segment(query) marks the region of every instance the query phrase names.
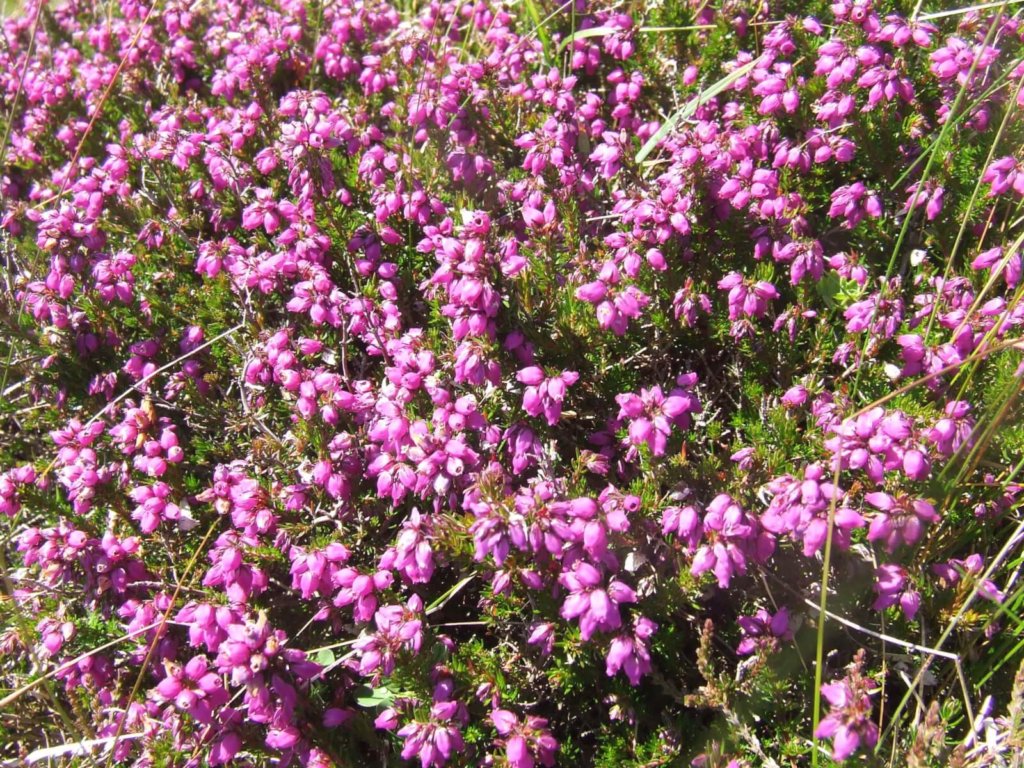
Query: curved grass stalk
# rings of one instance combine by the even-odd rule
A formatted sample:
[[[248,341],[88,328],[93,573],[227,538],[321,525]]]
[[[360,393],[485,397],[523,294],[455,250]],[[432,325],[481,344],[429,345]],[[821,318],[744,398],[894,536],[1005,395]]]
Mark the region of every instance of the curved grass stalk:
[[[957,115],[950,114],[947,119],[952,120],[954,126],[959,125],[965,121],[965,116],[994,95],[1009,82],[1008,76],[1010,71],[1014,70],[1017,66],[1024,62],[1024,58],[1018,58],[1010,61],[1004,69],[1003,73],[995,77],[992,83],[978,96],[972,101]],[[933,153],[936,141],[931,143],[922,152],[919,156],[914,159],[889,187],[891,191],[896,189]]]
[[[39,681],[44,689],[45,696],[65,727],[76,733],[80,742],[94,735],[91,730],[76,712],[77,722],[73,720],[57,696],[52,686],[50,676]],[[21,625],[19,629],[26,638],[32,634],[31,625],[27,624],[15,596],[15,590],[10,578],[10,574],[5,554],[6,542],[4,546],[0,546],[0,582],[2,582],[2,594],[11,600],[15,621]],[[43,666],[33,647],[28,644],[27,651],[34,665],[39,669]],[[88,752],[85,756],[90,765],[97,765]]]
[[[817,738],[815,734],[820,723],[821,709],[821,688],[823,677],[824,645],[824,635],[826,619],[829,615],[827,607],[831,551],[838,498],[836,494],[830,502],[823,558],[822,573],[820,584],[821,595],[818,606],[819,616],[817,631],[815,661],[815,675],[812,722],[813,724],[812,743],[816,744]],[[1024,339],[1018,337],[991,348],[983,348],[964,360],[915,380],[866,405],[854,413],[848,418],[856,418],[864,413],[929,381],[967,364],[983,358],[998,351],[1020,345]],[[833,484],[838,486],[842,463],[838,463],[833,473]],[[812,765],[818,766],[818,749],[812,751]],[[897,716],[906,702],[905,698],[892,717]],[[942,647],[940,642],[936,647]]]
[[[760,61],[761,57],[759,56],[734,70],[692,98],[681,108],[674,113],[647,141],[635,156],[635,162],[640,165],[657,146],[675,127],[680,122],[689,118],[705,103],[727,89],[738,80],[752,71]]]
[[[926,14],[916,17],[921,21],[932,21],[970,13],[982,10],[986,10],[1006,5],[1013,5],[1024,1],[1024,0],[1007,0],[1004,2],[989,2]]]
[[[959,89],[945,121],[935,141],[926,151],[928,158],[918,184],[923,185],[926,181],[936,160],[938,149],[945,145],[946,140],[949,135],[967,91],[968,84],[972,81],[980,61],[980,55],[976,55],[973,59],[967,75]],[[897,259],[913,218],[910,210],[903,221],[886,270],[885,278],[886,282],[891,278]],[[993,16],[986,34],[984,45],[990,45],[995,36],[998,22],[1001,17],[1003,8],[1009,0],[1002,0],[999,13]],[[851,391],[851,396],[857,396],[864,366],[858,366],[857,373]],[[872,337],[869,332],[865,337],[860,353],[861,359],[865,356]],[[873,321],[878,309],[876,305],[872,312],[871,323]]]
[[[967,325],[983,304],[986,296],[1002,276],[1011,257],[1020,246],[1024,244],[1024,232],[1011,246],[1006,249],[1006,254],[997,267],[990,275],[982,289],[977,295],[972,305],[950,337],[954,338],[966,329]],[[1012,310],[1021,299],[1024,294],[1024,284],[1017,290],[1007,309]],[[998,325],[987,332],[983,343],[988,340],[990,336],[998,330]],[[960,396],[964,395],[964,387],[961,387]]]
[[[36,39],[39,23],[39,19],[46,4],[47,0],[40,0],[36,8],[36,13],[32,23],[29,39],[29,43],[25,53],[25,63],[22,69],[15,95],[11,102],[10,110],[6,122],[3,135],[0,139],[0,171],[4,168],[10,135],[15,117],[24,88],[24,84],[32,58],[32,54]],[[4,193],[0,187],[0,206],[4,201]]]
[[[136,31],[102,95],[78,143],[75,151],[68,166],[59,191],[51,197],[38,203],[33,208],[37,210],[46,207],[63,196],[74,172],[86,142],[95,126],[122,72],[157,6],[154,2],[141,21]]]
[[[103,644],[59,665],[9,694],[0,700],[0,711],[14,703],[23,696],[41,685],[47,680],[72,668],[82,661],[97,653],[118,645],[160,625],[160,622],[155,622],[139,629]]]
[[[535,27],[535,31],[541,41],[543,47],[545,59],[551,60],[552,56],[552,45],[551,38],[545,26],[548,20],[554,16],[552,14],[542,20],[540,10],[534,0],[521,0],[525,6],[528,14]]]
[[[12,100],[9,114],[5,124],[4,132],[0,140],[0,173],[3,172],[11,131],[22,94],[24,90],[24,84],[32,58],[32,53],[35,46],[40,17],[47,0],[40,0],[32,25],[28,46],[25,53],[25,62],[18,83],[18,87]],[[14,353],[13,343],[9,349],[3,372],[3,376],[0,382],[0,392],[6,388]],[[19,321],[24,311],[25,297],[22,298],[15,321]],[[0,185],[0,207],[5,203],[2,185]]]
[[[935,649],[941,649],[963,617],[979,596],[982,583],[990,578],[1001,565],[1010,552],[1024,539],[1024,519],[1022,519],[999,552],[976,582],[967,598],[934,644]],[[883,743],[891,733],[908,702],[914,688],[918,686],[936,655],[929,655],[924,661],[891,717],[890,721],[881,735],[875,748],[876,755]]]
[[[139,387],[147,383],[160,374],[170,369],[220,340],[233,334],[244,327],[244,323],[240,323],[164,365],[143,377],[139,381],[135,382],[119,395],[109,402],[86,422],[84,426],[89,426],[100,418],[112,407],[126,398],[133,392],[137,391]],[[48,474],[56,464],[57,459],[55,457],[44,469],[40,474],[44,476]]]
[[[214,519],[186,566],[179,581],[159,622],[157,631],[149,645],[132,689],[127,699],[129,703],[135,700],[164,630],[169,621],[170,614],[174,609],[185,583],[189,578],[199,558],[200,554],[204,552],[206,544],[216,529],[219,522],[219,517]],[[112,764],[117,744],[123,734],[127,719],[127,710],[118,722],[118,726],[111,744],[108,759],[106,763],[108,767]]]
[[[982,186],[982,174],[979,174],[965,213],[961,220],[960,226],[953,245],[947,258],[943,279],[948,280],[952,271],[952,267],[967,229],[970,218]],[[994,137],[984,164],[986,168],[990,165],[995,154],[996,149],[1009,122],[1010,117],[1016,108],[1017,98],[1024,84],[1024,76],[1019,81]],[[930,335],[937,312],[938,303],[936,303],[930,316],[924,336],[926,340]],[[1004,263],[1000,271],[1006,267]]]
[[[823,682],[824,650],[824,636],[826,620],[829,614],[827,608],[831,557],[836,510],[838,501],[838,494],[833,494],[829,507],[820,586],[819,613],[816,642],[812,730],[812,745],[816,746],[818,729],[821,721],[821,690]],[[833,485],[838,487],[842,464],[840,460],[836,465],[833,475]],[[815,748],[812,752],[812,765],[816,767],[819,763],[819,751]]]

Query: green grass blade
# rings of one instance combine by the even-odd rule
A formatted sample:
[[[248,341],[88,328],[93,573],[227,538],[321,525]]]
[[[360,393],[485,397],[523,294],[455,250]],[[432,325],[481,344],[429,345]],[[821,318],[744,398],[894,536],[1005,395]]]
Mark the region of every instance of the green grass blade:
[[[562,54],[566,48],[575,41],[595,37],[601,37],[619,31],[614,28],[605,26],[601,26],[577,31],[563,39],[559,44],[557,48],[557,54]]]
[[[700,93],[688,102],[661,126],[657,132],[644,144],[635,157],[636,163],[642,163],[654,149],[679,122],[690,118],[700,106],[724,91],[750,72],[756,67],[761,58],[757,58],[738,68]]]

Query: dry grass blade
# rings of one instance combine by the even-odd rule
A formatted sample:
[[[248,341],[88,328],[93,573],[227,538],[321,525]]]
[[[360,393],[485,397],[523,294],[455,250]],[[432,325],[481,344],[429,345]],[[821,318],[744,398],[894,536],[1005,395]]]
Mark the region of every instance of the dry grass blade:
[[[98,749],[107,752],[112,751],[116,740],[112,737],[92,739],[46,747],[35,750],[24,758],[24,765],[32,765],[45,761],[50,765],[54,759],[82,757],[90,755]],[[145,733],[133,733],[120,736],[120,740],[133,740],[143,738]],[[4,763],[4,768],[9,764]],[[12,768],[15,764],[11,763]]]
[[[185,353],[141,378],[118,396],[114,398],[102,409],[95,414],[87,421],[85,426],[91,425],[112,407],[126,398],[160,374],[167,371],[208,348],[219,341],[232,335],[244,327],[244,323],[240,323],[227,330]]]
[[[35,45],[39,22],[42,12],[46,5],[47,0],[43,0],[38,6],[32,24],[29,39],[29,44],[25,53],[25,63],[20,75],[17,89],[11,103],[2,138],[0,142],[0,173],[3,170],[11,132],[17,111],[24,89],[24,84],[32,58],[32,53]],[[4,200],[3,185],[0,185],[0,205]]]
[[[825,615],[830,619],[847,627],[882,641],[895,644],[912,651],[940,656],[959,663],[960,656],[954,653],[906,641],[891,635],[878,632],[832,612],[827,610]],[[808,599],[803,599],[805,604],[816,611],[820,611],[819,605]]]
[[[225,331],[139,379],[119,395],[108,402],[103,408],[98,411],[86,422],[85,426],[93,424],[113,407],[128,397],[161,373],[171,369],[221,340],[235,333],[245,326],[242,322]],[[53,469],[58,459],[54,458],[40,474],[46,475]]]
[[[136,699],[165,627],[169,622],[170,615],[177,603],[178,598],[185,584],[189,579],[201,554],[205,553],[205,547],[210,538],[217,527],[220,519],[215,518],[187,564],[163,613],[153,638],[148,647],[147,652],[139,669],[134,685],[127,699],[129,703]],[[111,744],[108,759],[106,765],[111,765],[114,757],[116,746],[124,731],[128,718],[126,713],[118,720],[118,726]]]
[[[831,554],[836,513],[839,497],[836,493],[830,501],[825,539],[820,592],[821,596],[818,608],[820,616],[817,632],[813,714],[812,723],[813,733],[817,732],[821,716],[821,689],[823,681],[825,619],[830,616],[827,607]],[[927,382],[999,351],[1019,346],[1024,339],[1018,337],[992,347],[983,347],[965,359],[909,383],[888,394],[869,403],[847,418],[854,419],[876,407]],[[832,475],[833,486],[838,487],[842,463],[838,461]],[[897,716],[909,697],[908,692],[893,717]],[[816,749],[812,754],[812,764],[816,766],[818,762],[818,753]],[[925,666],[936,656],[931,655]],[[816,740],[816,736],[812,736],[812,741]],[[877,744],[883,743],[881,738]]]
[[[121,74],[158,4],[152,3],[140,23],[137,30],[130,42],[128,48],[122,57],[99,101],[96,105],[87,126],[78,142],[58,192],[49,198],[38,203],[35,208],[40,209],[49,205],[62,197],[71,181],[84,146],[103,111],[105,105],[111,94]]]
[[[1004,6],[1013,5],[1024,2],[1024,0],[1001,0],[996,2],[990,2],[967,6],[924,14],[917,17],[919,21],[933,21],[945,18],[977,12],[983,10],[987,10]]]
[[[14,703],[24,695],[42,684],[47,680],[75,667],[82,661],[98,653],[121,644],[136,637],[140,634],[154,628],[160,626],[160,622],[154,622],[125,635],[103,644],[57,666],[1,699],[0,700],[0,710],[4,709]]]
[[[957,626],[980,595],[983,583],[991,578],[1010,554],[1024,539],[1024,520],[1021,520],[996,556],[976,581],[967,597],[956,613],[951,619],[934,645],[935,649],[941,649]],[[910,697],[912,689],[918,686],[936,656],[932,653],[922,664],[915,676],[911,687],[901,700],[893,713],[885,730],[880,737],[876,746],[877,753],[895,726]]]

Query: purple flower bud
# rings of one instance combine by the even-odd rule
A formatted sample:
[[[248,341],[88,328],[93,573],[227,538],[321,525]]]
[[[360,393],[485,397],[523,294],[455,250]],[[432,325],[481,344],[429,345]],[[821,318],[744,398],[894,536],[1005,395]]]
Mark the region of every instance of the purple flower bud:
[[[803,405],[806,401],[809,395],[806,388],[800,385],[789,388],[783,395],[781,400],[783,405],[789,408],[796,408]]]

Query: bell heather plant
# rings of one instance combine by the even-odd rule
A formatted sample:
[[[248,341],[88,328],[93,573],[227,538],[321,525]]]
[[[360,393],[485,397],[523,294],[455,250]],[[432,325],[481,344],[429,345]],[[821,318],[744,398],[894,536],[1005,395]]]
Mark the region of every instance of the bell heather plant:
[[[548,766],[1007,765],[1024,749],[1022,647],[1024,287],[1024,17],[1012,1],[963,7],[891,0],[677,2],[293,0],[143,1],[28,0],[2,21],[0,187],[0,765],[261,766]]]

